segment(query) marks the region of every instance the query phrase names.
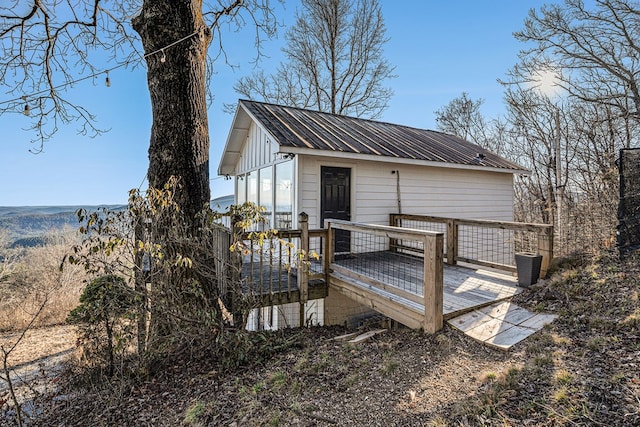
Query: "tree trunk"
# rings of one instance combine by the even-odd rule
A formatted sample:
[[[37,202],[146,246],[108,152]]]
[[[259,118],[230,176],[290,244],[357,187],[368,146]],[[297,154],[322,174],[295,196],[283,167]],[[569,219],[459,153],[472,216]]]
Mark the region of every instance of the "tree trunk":
[[[147,77],[151,101],[153,119],[149,150],[149,166],[147,176],[150,188],[162,189],[172,176],[177,178],[174,200],[182,212],[181,217],[186,223],[188,235],[181,236],[194,242],[199,238],[198,223],[194,217],[210,204],[209,167],[209,141],[206,96],[206,63],[207,51],[211,38],[211,31],[204,21],[202,13],[202,0],[144,0],[140,14],[132,19],[133,27],[141,36],[148,68]],[[153,295],[147,295],[150,313],[146,345],[160,347],[163,338],[171,335],[172,325],[163,311],[162,300],[166,302],[177,286],[181,285],[180,278],[169,275],[151,284]],[[189,254],[187,247],[171,246],[169,234],[172,225],[155,224],[160,233],[157,237],[168,253],[197,257],[202,255],[198,252]],[[194,271],[193,276],[205,287],[205,281]]]
[[[140,34],[145,51],[148,68],[148,83],[151,99],[153,119],[149,151],[148,181],[151,188],[162,188],[172,175],[177,177],[182,188],[176,193],[176,201],[187,218],[191,218],[209,204],[210,197],[209,174],[209,142],[206,97],[206,56],[211,37],[210,29],[204,24],[201,0],[145,0],[140,14],[132,20],[133,28]],[[169,45],[184,38],[188,38],[170,47]]]

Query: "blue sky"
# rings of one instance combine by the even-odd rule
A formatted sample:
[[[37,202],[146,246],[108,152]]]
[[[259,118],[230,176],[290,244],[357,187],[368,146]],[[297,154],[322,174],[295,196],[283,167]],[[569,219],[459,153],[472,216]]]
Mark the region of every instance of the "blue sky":
[[[511,34],[520,29],[529,9],[560,1],[490,0],[418,0],[412,1],[380,0],[390,40],[385,48],[387,59],[396,66],[397,78],[387,81],[395,93],[380,120],[422,128],[435,129],[434,112],[464,91],[473,99],[484,98],[483,113],[489,118],[503,113],[502,88],[497,81],[517,62],[517,53],[523,47]],[[80,83],[66,90],[67,94],[97,116],[97,127],[110,130],[94,139],[79,135],[75,124],[63,127],[51,141],[47,142],[42,153],[35,155],[29,152],[33,134],[25,130],[30,120],[21,114],[0,115],[0,181],[4,184],[0,192],[0,206],[85,205],[126,203],[129,188],[147,187],[143,182],[148,164],[147,153],[151,123],[151,115],[144,67],[135,70],[119,69],[110,73],[111,87],[106,87],[102,77]],[[237,79],[252,72],[255,53],[251,30],[226,34],[224,41],[231,63],[240,67],[234,70],[218,60],[211,82],[215,98],[208,111],[211,140],[211,186],[213,198],[233,192],[232,182],[217,177],[216,171],[233,115],[222,112],[223,103],[235,102],[239,96],[231,89]],[[281,59],[284,29],[278,38],[263,45],[267,55],[258,66],[268,71],[274,69]],[[286,9],[278,14],[286,26],[291,24],[297,1],[287,1]],[[0,102],[14,97],[0,92]]]

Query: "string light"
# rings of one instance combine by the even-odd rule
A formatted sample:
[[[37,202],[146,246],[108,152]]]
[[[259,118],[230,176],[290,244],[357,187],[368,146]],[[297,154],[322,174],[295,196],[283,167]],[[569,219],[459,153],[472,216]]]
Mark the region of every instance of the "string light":
[[[25,101],[25,105],[24,108],[23,113],[25,116],[29,116],[30,114],[30,108],[28,103],[27,100],[26,96],[24,96],[21,98]]]
[[[166,61],[165,50],[192,38],[200,33],[203,29],[200,29],[159,49],[144,55],[138,60],[128,60],[112,67],[74,80],[71,80],[49,88],[16,98],[3,101],[0,101],[0,105],[12,103],[22,100],[26,102],[27,98],[33,98],[55,90],[62,89],[80,82],[91,79],[94,79],[103,73],[106,73],[105,84],[108,88],[111,84],[108,73],[114,70],[125,67],[134,62],[138,62],[142,60],[158,54],[162,54],[160,61],[164,63]],[[30,115],[30,108],[27,102],[22,113],[25,115]]]

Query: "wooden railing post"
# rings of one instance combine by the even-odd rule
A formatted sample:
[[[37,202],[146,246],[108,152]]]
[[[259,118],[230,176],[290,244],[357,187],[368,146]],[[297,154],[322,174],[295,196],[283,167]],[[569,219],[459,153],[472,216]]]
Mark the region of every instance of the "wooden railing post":
[[[447,265],[457,265],[458,245],[458,236],[459,226],[458,222],[454,219],[447,219]]]
[[[437,235],[426,237],[424,241],[424,279],[423,283],[424,307],[424,324],[423,328],[426,333],[435,333],[443,327],[443,256],[443,237],[441,233]]]
[[[230,253],[229,262],[230,266],[229,270],[230,286],[226,288],[227,295],[226,295],[229,306],[228,308],[231,312],[233,317],[234,325],[239,326],[243,325],[242,300],[243,296],[242,291],[241,275],[242,269],[242,253],[237,249]],[[229,248],[242,238],[243,230],[238,224],[240,220],[239,216],[231,216],[231,233],[229,236]]]
[[[553,226],[540,230],[539,229],[537,238],[538,242],[538,254],[542,256],[541,268],[540,273],[540,278],[545,278],[549,269],[550,264],[553,259],[553,254],[554,250],[553,245],[553,234],[554,236]]]
[[[323,260],[324,264],[325,282],[328,287],[330,280],[331,266],[333,261],[334,251],[334,237],[335,239],[334,230],[329,221],[325,221],[326,233],[324,252],[324,258]]]
[[[398,226],[399,220],[399,214],[393,214],[393,213],[389,215],[389,225],[394,227]],[[389,248],[390,252],[398,252],[398,243],[397,239],[393,238],[389,238]]]
[[[297,281],[298,279],[298,287],[300,294],[299,308],[300,310],[300,327],[304,327],[305,317],[305,304],[308,300],[309,293],[308,292],[309,264],[309,247],[308,214],[301,212],[298,219],[300,230],[301,228],[300,247],[302,257],[299,261]]]

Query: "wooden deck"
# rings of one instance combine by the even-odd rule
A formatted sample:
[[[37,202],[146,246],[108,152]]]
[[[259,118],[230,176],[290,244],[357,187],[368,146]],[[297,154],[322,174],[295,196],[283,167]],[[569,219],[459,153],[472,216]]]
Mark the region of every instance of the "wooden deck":
[[[361,303],[381,312],[410,327],[419,327],[419,318],[424,314],[424,304],[420,304],[423,297],[422,285],[423,281],[423,258],[388,251],[363,254],[335,261],[330,278],[330,286]],[[517,279],[511,275],[486,268],[472,268],[458,265],[454,266],[445,265],[443,275],[443,316],[445,320],[473,310],[511,297],[522,291],[517,286]],[[354,272],[358,279],[353,278]]]
[[[443,313],[446,320],[464,313],[510,298],[522,291],[517,285],[517,279],[512,275],[485,268],[475,268],[458,265],[454,266],[445,265],[444,272]]]
[[[309,284],[308,300],[324,298],[328,295],[328,288],[332,287],[361,303],[410,327],[421,327],[415,319],[424,315],[423,292],[423,258],[394,252],[384,251],[356,255],[337,259],[332,263],[328,286],[323,274],[319,274],[320,264],[313,264]],[[510,298],[521,291],[513,275],[495,270],[459,265],[454,266],[444,265],[443,280],[443,318],[447,320],[482,307]],[[243,264],[243,292],[257,299],[260,305],[267,306],[301,302],[296,270],[280,269],[254,263]]]
[[[231,282],[242,286],[243,293],[260,305],[267,306],[308,301],[327,297],[329,287],[364,305],[409,327],[433,333],[441,329],[444,323],[466,313],[509,299],[521,291],[512,272],[516,268],[502,260],[485,259],[483,254],[458,257],[459,241],[458,226],[537,233],[538,253],[543,254],[543,269],[553,257],[552,244],[553,229],[550,225],[513,223],[416,216],[392,215],[392,226],[357,223],[335,219],[325,222],[323,229],[308,230],[308,215],[301,213],[299,217],[300,230],[280,230],[271,251],[262,251],[263,243],[258,243],[250,233],[244,238],[249,240],[250,254],[227,256],[232,235],[226,230],[219,246],[223,255],[220,262],[237,266]],[[297,239],[304,259],[316,251],[322,255],[322,259],[311,261],[311,275],[298,275],[295,269],[289,270],[284,267],[294,264],[289,253],[289,260],[279,259],[278,254],[288,253],[284,246]],[[421,228],[399,228],[399,220],[405,218],[414,221],[446,223],[446,233],[429,231]],[[334,234],[339,231],[351,232],[350,253],[336,253]],[[221,291],[223,295],[229,295],[233,306],[233,294],[224,285]],[[510,270],[505,273],[495,268]],[[306,261],[301,264],[306,270]],[[487,313],[475,314],[482,317]]]
[[[260,306],[269,306],[300,302],[301,296],[298,286],[298,273],[296,269],[286,269],[279,265],[272,266],[255,263],[243,263],[241,276],[243,279],[243,293],[256,299]],[[318,273],[319,270],[317,265],[312,265],[310,278],[308,284],[308,300],[319,299],[327,297],[328,293],[328,287],[323,275]]]

